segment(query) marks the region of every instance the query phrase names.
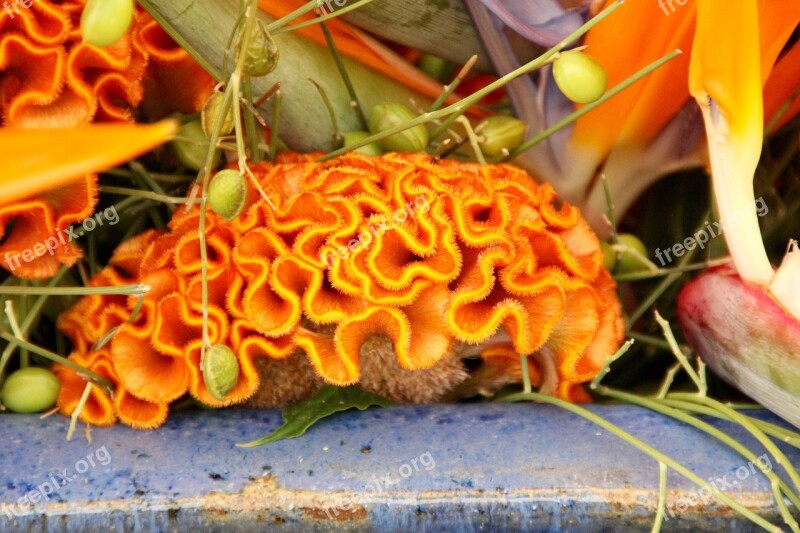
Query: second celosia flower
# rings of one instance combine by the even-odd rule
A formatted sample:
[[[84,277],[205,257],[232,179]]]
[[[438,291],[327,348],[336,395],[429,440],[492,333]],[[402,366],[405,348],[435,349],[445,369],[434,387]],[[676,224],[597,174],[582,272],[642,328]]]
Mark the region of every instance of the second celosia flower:
[[[581,384],[591,379],[620,343],[624,328],[614,283],[604,268],[599,242],[575,207],[558,203],[550,185],[537,186],[524,172],[511,166],[466,164],[436,160],[422,154],[391,154],[375,158],[352,154],[319,164],[307,155],[283,154],[276,163],[253,167],[275,208],[252,191],[247,209],[230,222],[209,212],[207,222],[210,342],[229,345],[239,358],[242,371],[238,383],[223,403],[213,398],[205,388],[200,368],[202,324],[199,208],[177,210],[167,233],[148,232],[122,245],[92,285],[118,285],[139,282],[152,287],[136,320],[126,323],[136,300],[110,296],[87,296],[61,318],[60,327],[74,342],[76,359],[104,370],[120,387],[113,403],[94,397],[86,421],[108,423],[116,417],[137,428],[161,424],[168,403],[188,393],[200,401],[215,406],[243,402],[261,389],[284,384],[262,382],[256,368],[259,358],[290,361],[301,357],[327,384],[357,384],[399,400],[434,400],[468,377],[460,358],[479,354],[490,366],[497,356],[517,381],[520,367],[507,364],[509,353],[530,354],[540,390],[576,401],[587,398]],[[71,413],[82,388],[70,369],[60,368],[63,385],[59,406]],[[405,373],[429,378],[432,394],[411,393],[400,381]],[[369,362],[389,350],[393,360],[377,368],[387,374],[376,380]],[[113,327],[120,326],[109,346],[91,353],[92,345]],[[280,378],[308,382],[319,380],[313,373],[296,371]]]

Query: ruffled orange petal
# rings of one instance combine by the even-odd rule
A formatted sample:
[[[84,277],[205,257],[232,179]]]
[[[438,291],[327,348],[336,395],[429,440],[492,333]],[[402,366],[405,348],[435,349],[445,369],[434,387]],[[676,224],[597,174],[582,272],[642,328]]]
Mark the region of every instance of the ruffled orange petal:
[[[129,393],[125,388],[120,386],[115,392],[114,399],[114,405],[115,411],[120,421],[136,429],[153,429],[160,426],[166,421],[169,409],[167,403],[158,403],[145,401],[137,398]]]
[[[74,412],[83,394],[88,382],[77,374],[72,368],[56,364],[52,369],[61,382],[61,388],[57,401],[57,406],[63,414],[70,415]],[[93,385],[79,417],[85,423],[97,426],[110,426],[117,420],[111,398],[101,389]],[[114,373],[106,351],[94,353],[90,356],[84,356],[77,352],[69,356],[70,360],[114,382]]]
[[[121,327],[112,340],[111,349],[114,365],[119,376],[119,382],[135,397],[149,402],[162,403],[170,402],[180,397],[188,391],[190,380],[189,373],[183,358],[166,356],[151,346],[147,335],[143,335],[132,325],[126,324]]]
[[[141,20],[141,29],[135,37],[141,44],[142,49],[150,57],[143,85],[144,100],[141,106],[146,115],[152,119],[159,119],[172,113],[193,113],[201,109],[213,90],[214,81],[209,74],[196,63],[186,51],[179,47],[150,16],[140,12],[136,17]]]
[[[389,154],[380,158],[351,154],[320,164],[307,155],[281,154],[276,163],[253,166],[260,183],[275,185],[275,209],[257,195],[252,206],[231,222],[209,213],[205,224],[209,246],[208,319],[210,342],[229,345],[240,360],[240,380],[224,401],[215,400],[206,390],[200,366],[202,285],[199,272],[198,209],[176,211],[166,233],[150,232],[120,249],[114,256],[115,267],[151,287],[137,319],[121,326],[109,350],[122,388],[137,399],[164,404],[189,391],[196,398],[216,407],[242,402],[270,383],[259,384],[259,356],[277,360],[306,356],[321,380],[337,385],[349,385],[363,381],[377,383],[375,362],[390,360],[403,373],[421,371],[436,383],[438,372],[462,372],[459,356],[466,348],[459,343],[486,344],[470,351],[477,353],[501,344],[507,350],[499,354],[487,353],[484,370],[499,384],[520,379],[519,354],[531,355],[529,364],[547,392],[577,398],[583,393],[579,385],[591,377],[622,339],[621,309],[614,295],[615,283],[601,267],[603,252],[576,209],[564,203],[557,207],[552,187],[535,185],[525,173],[511,167],[437,161],[423,154]],[[96,337],[98,325],[80,331],[79,310],[95,310],[100,300],[91,299],[77,305],[63,321],[71,336]],[[133,281],[115,271],[115,277],[107,274],[98,282]],[[374,232],[369,225],[391,221],[394,225]],[[434,398],[442,392],[401,397]],[[130,312],[136,301],[129,297],[124,307]],[[451,376],[446,383],[460,383],[461,377]]]

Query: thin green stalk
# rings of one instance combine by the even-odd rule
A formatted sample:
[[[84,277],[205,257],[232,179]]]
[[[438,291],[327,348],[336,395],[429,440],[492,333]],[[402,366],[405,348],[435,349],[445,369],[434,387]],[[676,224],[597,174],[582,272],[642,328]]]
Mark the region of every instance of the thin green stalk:
[[[571,124],[583,116],[604,103],[665,64],[680,55],[682,51],[676,49],[671,53],[652,63],[629,78],[614,87],[608,91],[598,100],[590,104],[587,104],[530,139],[514,150],[504,160],[510,160],[548,138],[558,131]]]
[[[669,268],[658,268],[655,272],[645,271],[623,274],[618,274],[613,276],[616,281],[621,282],[641,281],[675,274],[680,274],[707,269],[727,264],[731,262],[731,258],[726,256],[721,258],[711,260],[701,263],[697,263]]]
[[[623,344],[612,357],[607,359],[590,384],[590,388],[595,389],[593,388],[597,387],[604,378],[610,371],[611,365],[625,354],[635,342],[635,340],[631,339]]]
[[[320,22],[321,29],[325,38],[329,50],[333,58],[347,91],[350,98],[350,104],[353,108],[362,130],[368,131],[368,123],[350,77],[343,60],[337,48],[334,40],[327,26],[324,22]]]
[[[372,2],[374,0],[360,0],[332,13],[318,17],[314,19],[299,23],[291,26],[287,26],[284,24],[274,30],[270,29],[270,33],[273,35],[279,35],[279,34],[300,29],[333,19],[348,13],[354,10],[364,6]],[[273,22],[268,28],[275,25]]]
[[[78,373],[88,376],[91,380],[100,385],[110,393],[113,391],[113,384],[101,376],[79,365],[68,359],[36,345],[13,336],[0,329],[0,338],[9,342],[15,343],[21,348],[27,349],[49,360],[66,366],[74,370]]]
[[[767,467],[761,467],[756,454],[724,432],[693,416],[662,404],[660,400],[647,398],[602,386],[595,389],[598,394],[623,401],[630,404],[637,405],[670,417],[685,423],[715,438],[735,451],[753,464],[759,466],[763,474],[771,481],[777,480],[781,490],[796,506],[800,506],[800,497],[771,469],[767,471]],[[775,492],[775,499],[781,498],[781,492]],[[715,489],[714,494],[718,493]]]
[[[662,399],[666,397],[670,390],[674,382],[676,376],[682,367],[681,363],[677,361],[673,366],[669,368],[656,395],[656,398]]]
[[[659,493],[658,498],[656,518],[650,533],[659,533],[661,530],[665,516],[666,506],[667,482],[667,474],[668,470],[667,465],[662,462],[659,462]]]
[[[430,139],[436,139],[452,126],[459,118],[461,118],[466,111],[466,109],[462,109],[462,110],[449,116],[445,120],[440,122],[433,130],[430,135]]]
[[[449,96],[452,95],[469,72],[474,66],[477,61],[478,57],[477,55],[473,55],[464,65],[450,84],[445,86],[442,92],[433,103],[428,110],[428,112],[433,112],[439,110]]]
[[[129,163],[129,167],[136,176],[148,187],[155,193],[165,197],[169,197],[165,191],[158,182],[156,182],[144,166],[136,160]],[[170,212],[174,211],[174,205],[168,204],[167,207]]]
[[[183,197],[178,197],[168,196],[149,191],[145,191],[137,189],[104,185],[99,186],[100,193],[117,194],[151,200],[167,204],[183,204],[187,202],[187,198]]]
[[[487,163],[480,147],[478,139],[476,134],[468,120],[464,116],[459,116],[458,120],[464,127],[471,147],[475,156],[476,160],[479,164],[484,164]]]
[[[705,396],[707,392],[707,384],[695,370],[691,365],[683,352],[679,346],[675,338],[670,325],[656,310],[655,313],[655,318],[660,326],[673,354],[693,381],[698,390],[698,395]]]
[[[257,120],[253,111],[248,108],[248,112],[244,113],[245,128],[251,160],[255,163],[260,163],[263,159],[261,151],[259,147],[259,140],[261,136],[259,133]],[[248,76],[243,81],[242,91],[245,101],[252,102],[253,95],[252,88],[252,79]]]
[[[38,297],[26,314],[21,326],[22,337],[26,336],[36,322],[43,307],[50,295],[44,294]],[[7,344],[0,358],[0,384],[2,384],[6,366],[17,346],[16,342]],[[60,283],[67,271],[67,267],[62,267],[56,275],[48,281],[46,287],[54,287]]]
[[[145,294],[150,291],[150,287],[143,284],[131,284],[133,285],[117,286],[81,287],[54,287],[48,286],[40,287],[0,286],[0,295],[33,295],[66,296],[101,295],[129,295],[136,296]]]
[[[5,305],[5,313],[8,319],[9,324],[15,337],[19,339],[24,339],[24,335],[19,326],[14,309],[12,300],[6,300]],[[27,352],[21,353],[20,362],[20,366],[23,368],[27,367],[29,363],[29,356]]]
[[[79,417],[84,408],[89,396],[91,392],[92,382],[87,382],[80,399],[74,411],[73,411],[67,433],[66,440],[70,441],[73,435]]]
[[[528,355],[520,355],[520,361],[522,373],[523,387],[524,393],[532,393],[532,386],[529,372],[528,361]]]
[[[684,275],[682,270],[666,277],[648,296],[639,306],[635,312],[628,318],[626,328],[630,329],[647,310],[650,309],[661,296],[667,290],[679,279]],[[688,250],[678,263],[678,268],[684,268],[689,265],[697,252],[696,246],[694,249]],[[709,210],[701,220],[705,221],[711,214]],[[699,228],[698,231],[702,228],[702,222]]]
[[[647,455],[671,468],[697,485],[710,491],[720,500],[728,505],[754,523],[769,531],[781,531],[777,526],[764,519],[723,492],[715,491],[711,484],[671,457],[656,449],[611,422],[580,406],[558,398],[538,393],[518,393],[502,398],[502,402],[511,402],[534,401],[556,406],[585,419],[606,430]]]
[[[149,0],[137,0],[137,2],[181,48],[187,51],[198,63],[202,68],[218,81],[221,81],[221,73],[201,55],[199,51],[193,47],[173,25],[163,16],[158,8]]]
[[[796,448],[800,449],[800,434],[788,429],[747,415],[743,415],[766,434],[790,445]],[[714,417],[725,421],[734,422],[731,418],[720,412],[707,406],[695,403],[671,399],[666,399],[666,393],[663,397],[659,397],[665,405],[683,410]]]
[[[271,34],[281,29],[288,24],[307,13],[308,13],[314,10],[318,4],[316,0],[311,0],[303,6],[283,17],[273,22],[266,27]]]
[[[553,57],[571,43],[578,39],[612,13],[622,5],[623,0],[617,0],[552,48],[537,58],[500,78],[477,92],[464,98],[449,106],[431,113],[425,113],[405,123],[368,137],[347,147],[332,151],[321,157],[318,161],[324,161],[406,130],[415,126],[446,117],[454,113],[459,114],[478,102],[486,95],[519,77],[527,74],[549,63]]]
[[[335,146],[342,146],[343,142],[343,136],[339,128],[335,113],[331,102],[326,92],[316,81],[309,77],[309,80],[315,87],[319,93],[325,107],[329,115],[331,121],[333,132],[333,138]]]
[[[749,431],[773,456],[778,464],[783,466],[792,481],[796,490],[800,491],[800,475],[785,455],[772,441],[766,434],[758,428],[745,416],[733,409],[714,399],[685,393],[671,393],[667,398],[687,401],[702,404],[718,410]],[[800,500],[797,500],[795,504],[800,509]]]
[[[617,230],[617,222],[615,206],[606,175],[602,174],[600,178],[602,183],[607,209],[606,214],[610,227],[610,233],[611,241],[615,243],[619,241]],[[618,261],[619,257],[617,257]]]
[[[273,110],[270,133],[270,139],[268,157],[271,162],[274,162],[279,142],[278,132],[280,119],[281,105],[283,96],[279,89],[274,96]]]

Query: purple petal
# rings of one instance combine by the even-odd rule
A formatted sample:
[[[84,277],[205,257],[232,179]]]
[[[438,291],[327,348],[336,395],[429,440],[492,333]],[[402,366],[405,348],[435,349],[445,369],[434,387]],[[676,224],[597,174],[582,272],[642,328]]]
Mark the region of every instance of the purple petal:
[[[584,22],[583,18],[578,12],[565,10],[557,0],[480,0],[480,2],[509,27],[527,39],[543,46],[551,47],[561,41],[581,26]]]

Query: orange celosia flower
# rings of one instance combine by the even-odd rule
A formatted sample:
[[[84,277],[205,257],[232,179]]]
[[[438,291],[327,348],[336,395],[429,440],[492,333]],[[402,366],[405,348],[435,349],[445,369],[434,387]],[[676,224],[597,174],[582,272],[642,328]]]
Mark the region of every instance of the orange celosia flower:
[[[304,353],[323,380],[339,386],[361,382],[369,354],[368,340],[383,337],[403,371],[423,372],[470,349],[490,359],[514,353],[530,354],[541,390],[577,401],[587,398],[580,384],[590,380],[617,347],[623,333],[620,307],[597,240],[575,207],[557,203],[550,185],[537,186],[524,172],[514,167],[437,161],[424,154],[390,154],[376,158],[352,154],[319,164],[306,155],[282,154],[277,164],[260,164],[253,168],[277,210],[251,190],[251,204],[231,223],[209,212],[206,224],[209,293],[208,320],[210,343],[227,343],[239,357],[241,372],[238,384],[221,403],[205,389],[200,368],[202,328],[200,240],[198,234],[199,208],[177,210],[165,234],[152,230],[119,246],[108,268],[93,279],[92,285],[121,285],[136,282],[152,286],[137,317],[127,319],[137,300],[118,296],[86,296],[60,318],[59,326],[74,342],[76,358],[93,358],[91,348],[111,327],[120,327],[104,351],[113,368],[113,379],[125,393],[156,409],[188,393],[204,403],[219,406],[242,402],[252,396],[261,384],[255,361],[262,356],[278,361]],[[139,428],[149,426],[155,418],[132,420],[115,411],[120,419]],[[519,381],[519,357],[516,362],[502,362],[514,381]],[[66,399],[59,404],[67,414],[75,405]],[[63,395],[76,394],[67,386]]]
[[[81,0],[58,2],[38,0],[27,9],[19,5],[0,11],[0,124],[6,127],[39,128],[69,128],[95,122],[134,122],[134,110],[141,105],[155,119],[171,111],[196,111],[210,92],[212,84],[210,77],[182,50],[175,45],[146,13],[137,13],[129,33],[113,46],[103,49],[82,42],[78,25],[85,1]],[[4,198],[0,211],[0,238],[6,237],[0,246],[0,257],[15,256],[60,233],[73,223],[81,221],[92,213],[97,199],[96,176],[88,175],[77,183],[16,203]],[[64,243],[54,253],[14,267],[14,274],[23,278],[44,278],[53,275],[62,264],[72,266],[81,255],[80,249],[71,243]]]

